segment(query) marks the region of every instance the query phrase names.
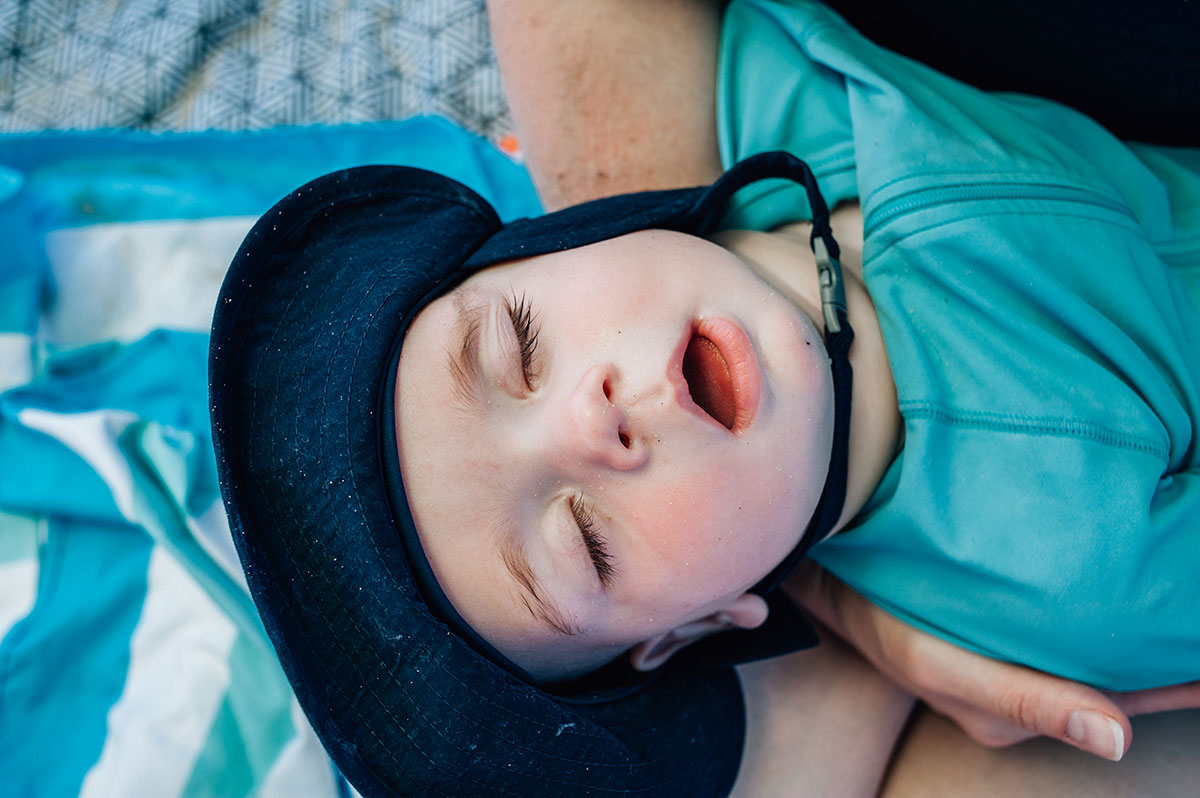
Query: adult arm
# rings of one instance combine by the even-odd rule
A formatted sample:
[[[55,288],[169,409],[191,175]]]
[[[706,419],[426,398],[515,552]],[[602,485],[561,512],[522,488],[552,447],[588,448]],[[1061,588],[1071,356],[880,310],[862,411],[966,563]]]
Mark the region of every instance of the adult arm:
[[[721,172],[715,125],[716,56],[720,6],[711,0],[590,0],[584,4],[559,0],[489,0],[489,15],[495,49],[526,160],[545,207],[551,210],[595,198],[633,191],[701,185],[712,182]]]
[[[786,795],[805,796],[862,796],[877,795],[895,746],[912,708],[913,699],[837,639],[829,636],[817,648],[738,667],[747,709],[747,727],[742,762],[733,794],[737,798]]]

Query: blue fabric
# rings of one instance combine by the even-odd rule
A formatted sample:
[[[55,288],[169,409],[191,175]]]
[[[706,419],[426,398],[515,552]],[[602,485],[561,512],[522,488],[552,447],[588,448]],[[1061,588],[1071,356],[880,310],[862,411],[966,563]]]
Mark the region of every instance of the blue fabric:
[[[723,35],[718,106],[723,157],[730,163],[764,149],[784,148],[812,162],[829,201],[858,198],[865,219],[864,274],[881,321],[905,425],[905,448],[852,528],[819,546],[812,556],[851,586],[900,618],[967,648],[1112,689],[1132,689],[1200,679],[1200,578],[1200,451],[1195,432],[1200,406],[1200,150],[1123,144],[1087,117],[1055,103],[1021,95],[984,93],[873,45],[821,5],[751,1],[730,4]],[[804,204],[781,189],[748,198],[732,222],[762,229],[803,216]]]
[[[129,345],[105,343],[54,354],[44,362],[42,374],[29,383],[0,395],[0,448],[8,455],[0,464],[0,505],[26,512],[43,512],[87,518],[108,524],[126,521],[114,501],[111,489],[91,465],[59,438],[51,437],[21,421],[21,413],[30,408],[57,414],[74,414],[100,410],[119,411],[130,419],[153,420],[193,435],[197,441],[195,481],[188,491],[189,510],[197,516],[218,497],[207,408],[207,336],[190,332],[156,330]]]
[[[106,733],[106,713],[121,693],[129,663],[129,641],[138,620],[146,590],[146,571],[152,541],[137,529],[126,526],[55,520],[49,524],[49,535],[43,548],[38,601],[33,611],[12,629],[0,651],[0,715],[0,746],[6,760],[5,788],[13,795],[78,795],[84,776],[101,751]]]
[[[5,795],[335,795],[344,790],[299,709],[246,591],[218,496],[207,396],[208,330],[220,279],[250,223],[283,195],[318,174],[361,163],[413,164],[443,171],[485,195],[505,219],[541,212],[526,171],[484,141],[441,119],[423,118],[403,122],[254,132],[155,135],[129,132],[53,133],[0,137],[0,446],[0,763]]]

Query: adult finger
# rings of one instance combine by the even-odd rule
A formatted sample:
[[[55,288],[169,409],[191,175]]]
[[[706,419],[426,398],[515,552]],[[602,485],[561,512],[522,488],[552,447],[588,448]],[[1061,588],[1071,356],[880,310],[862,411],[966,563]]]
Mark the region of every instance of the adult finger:
[[[1132,735],[1127,715],[1115,701],[1094,688],[1028,668],[987,658],[916,630],[889,616],[879,617],[877,622],[895,626],[884,638],[904,637],[907,653],[899,660],[907,663],[907,678],[914,682],[915,691],[936,708],[942,703],[945,712],[976,740],[986,745],[1006,745],[1031,735],[1050,736],[1107,759],[1121,759]]]

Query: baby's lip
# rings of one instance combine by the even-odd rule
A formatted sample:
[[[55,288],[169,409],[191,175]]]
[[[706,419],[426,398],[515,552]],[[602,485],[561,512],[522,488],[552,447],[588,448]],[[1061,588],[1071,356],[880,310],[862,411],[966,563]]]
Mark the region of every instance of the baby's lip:
[[[671,363],[670,375],[680,406],[709,422],[736,435],[746,431],[753,421],[762,395],[762,371],[757,355],[744,329],[735,322],[719,317],[708,317],[694,322],[676,347]],[[730,377],[730,388],[735,409],[733,422],[728,428],[696,403],[683,373],[683,360],[689,344],[695,336],[703,337],[714,345],[727,366]]]

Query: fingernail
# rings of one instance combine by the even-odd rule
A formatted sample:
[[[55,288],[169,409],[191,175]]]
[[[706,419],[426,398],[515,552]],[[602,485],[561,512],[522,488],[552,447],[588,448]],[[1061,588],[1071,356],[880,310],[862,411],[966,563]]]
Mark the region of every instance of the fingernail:
[[[1085,750],[1114,761],[1120,761],[1124,753],[1124,729],[1115,719],[1094,711],[1084,710],[1076,710],[1070,715],[1066,730],[1067,736]]]

